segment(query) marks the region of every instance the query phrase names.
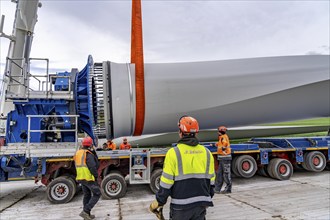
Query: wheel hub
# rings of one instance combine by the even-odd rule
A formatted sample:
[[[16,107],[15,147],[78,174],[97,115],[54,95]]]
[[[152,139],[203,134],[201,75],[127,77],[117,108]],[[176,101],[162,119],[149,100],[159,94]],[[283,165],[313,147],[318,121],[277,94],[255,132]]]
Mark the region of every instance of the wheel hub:
[[[247,171],[248,170],[250,169],[250,163],[246,161],[242,163],[242,166],[243,170]]]
[[[122,188],[122,187],[119,181],[115,180],[112,180],[108,182],[106,187],[108,194],[112,195],[112,196],[117,194],[120,193],[120,192]]]
[[[65,190],[64,187],[59,187],[58,190],[57,190],[59,194],[63,194]]]
[[[320,164],[320,159],[318,157],[314,157],[313,160],[313,164],[317,166]]]
[[[111,190],[114,190],[112,191],[116,190],[117,186],[115,183],[112,183],[111,186]]]
[[[56,198],[56,200],[62,200],[66,198],[68,196],[69,192],[68,186],[64,185],[66,184],[59,183],[55,185],[52,189],[51,194],[53,198]]]
[[[287,167],[285,165],[281,165],[279,168],[280,175],[281,174],[285,174],[287,171]]]

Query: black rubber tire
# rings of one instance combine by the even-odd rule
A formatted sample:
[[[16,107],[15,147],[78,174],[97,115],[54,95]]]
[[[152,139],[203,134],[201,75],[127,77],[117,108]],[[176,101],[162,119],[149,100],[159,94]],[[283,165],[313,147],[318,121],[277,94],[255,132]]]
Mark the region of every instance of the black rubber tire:
[[[72,182],[73,186],[74,186],[73,190],[74,192],[74,196],[77,192],[78,190],[78,183],[76,182],[74,177],[70,176],[63,176],[65,177]]]
[[[303,168],[304,169],[308,171],[311,171],[311,169],[308,164],[307,161],[307,156],[309,153],[310,152],[305,152],[303,156],[303,162],[301,164]]]
[[[293,164],[292,165],[295,171],[296,170],[303,170],[304,169],[302,165],[302,164],[295,163]]]
[[[269,177],[276,179],[275,178],[275,174],[274,176],[273,170],[275,159],[276,159],[278,158],[274,158],[270,160],[267,166],[267,170]]]
[[[275,179],[282,180],[286,180],[290,179],[293,173],[293,167],[289,160],[279,158],[275,158],[271,168],[272,170],[272,174],[273,174]]]
[[[326,166],[326,164],[327,162],[325,157],[324,154],[318,151],[312,151],[307,154],[305,163],[306,163],[308,169],[309,167],[309,171],[318,172],[319,172],[323,171]],[[316,164],[314,163],[315,159],[318,164]]]
[[[238,157],[234,157],[231,164],[231,169],[233,174],[238,177],[242,177],[241,176],[238,172],[237,167],[237,161]]]
[[[124,197],[126,193],[127,189],[127,184],[124,177],[120,174],[116,172],[112,173],[111,173],[104,177],[101,183],[101,191],[103,198],[108,199],[116,199]]]
[[[149,185],[152,192],[156,194],[157,193],[159,189],[160,179],[163,171],[162,168],[158,168],[156,169],[155,169],[152,173],[150,177],[150,185]]]
[[[330,171],[330,161],[328,162],[327,163],[325,169],[325,170]]]
[[[267,171],[267,167],[268,166],[264,165],[260,167],[259,166],[257,173],[259,173],[257,174],[261,176],[268,177],[269,176]]]
[[[76,182],[75,177],[75,176],[68,174],[63,174],[62,176],[69,179],[71,182],[72,180],[72,182],[74,186],[74,194],[75,196],[80,189],[81,191],[81,186],[78,185],[80,184]]]
[[[49,201],[55,204],[62,204],[67,203],[72,200],[74,196],[76,191],[75,184],[73,184],[73,181],[66,176],[60,176],[49,183],[46,190],[47,197]]]
[[[237,166],[237,170],[240,176],[246,178],[250,178],[254,176],[257,170],[257,164],[255,160],[252,156],[246,155],[241,155],[243,156],[239,156],[236,162]],[[244,170],[243,168],[243,164],[245,163],[249,163],[249,167],[250,167],[248,170]]]

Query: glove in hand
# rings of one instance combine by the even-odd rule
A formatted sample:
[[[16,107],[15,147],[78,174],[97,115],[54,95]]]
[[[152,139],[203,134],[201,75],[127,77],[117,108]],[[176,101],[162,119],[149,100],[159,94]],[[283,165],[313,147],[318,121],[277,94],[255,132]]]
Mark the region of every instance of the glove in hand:
[[[158,204],[157,200],[154,200],[150,205],[150,211],[153,212],[157,210],[159,208],[163,206],[159,206],[159,202]]]
[[[149,209],[152,213],[156,214],[157,218],[160,220],[164,220],[163,211],[163,207],[161,204],[160,206],[157,200],[154,200],[150,205]]]

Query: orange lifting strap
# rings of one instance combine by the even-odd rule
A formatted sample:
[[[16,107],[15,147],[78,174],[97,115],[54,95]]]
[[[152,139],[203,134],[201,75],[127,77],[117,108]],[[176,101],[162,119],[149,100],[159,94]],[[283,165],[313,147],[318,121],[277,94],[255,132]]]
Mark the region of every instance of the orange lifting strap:
[[[136,106],[135,129],[133,134],[134,136],[141,135],[143,131],[145,115],[145,100],[144,77],[144,69],[143,48],[142,25],[141,1],[142,0],[132,0],[132,19],[131,42],[131,63],[135,63],[135,76],[136,98]]]

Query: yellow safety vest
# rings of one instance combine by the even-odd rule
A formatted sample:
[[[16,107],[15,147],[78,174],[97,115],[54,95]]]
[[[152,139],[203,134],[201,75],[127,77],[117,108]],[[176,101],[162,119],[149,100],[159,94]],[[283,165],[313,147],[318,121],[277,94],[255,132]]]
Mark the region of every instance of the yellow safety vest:
[[[211,153],[208,149],[201,145],[194,146],[190,146],[185,144],[178,144],[177,147],[171,148],[167,153],[165,159],[163,168],[163,172],[160,181],[160,186],[169,189],[175,184],[178,186],[182,184],[186,184],[190,180],[195,182],[197,178],[198,179],[203,187],[194,188],[192,187],[188,189],[184,192],[175,190],[182,187],[174,187],[174,191],[172,191],[172,199],[170,203],[180,205],[186,205],[197,202],[207,202],[211,203],[211,198],[209,195],[209,191],[205,191],[205,193],[198,196],[194,196],[194,191],[199,191],[204,190],[200,188],[208,188],[205,179],[209,180],[211,185],[214,185],[215,178],[214,161],[213,155]]]
[[[77,181],[82,180],[91,181],[95,181],[95,179],[88,168],[86,162],[87,153],[93,154],[88,150],[82,149],[81,149],[77,151],[74,157],[75,167],[76,165],[76,174],[77,172],[76,179]]]

